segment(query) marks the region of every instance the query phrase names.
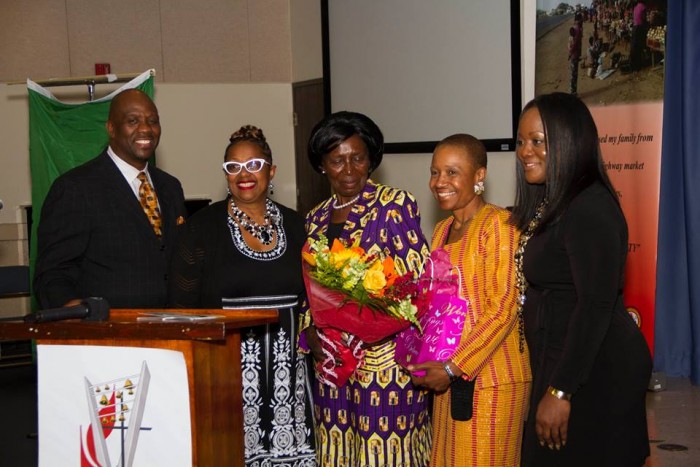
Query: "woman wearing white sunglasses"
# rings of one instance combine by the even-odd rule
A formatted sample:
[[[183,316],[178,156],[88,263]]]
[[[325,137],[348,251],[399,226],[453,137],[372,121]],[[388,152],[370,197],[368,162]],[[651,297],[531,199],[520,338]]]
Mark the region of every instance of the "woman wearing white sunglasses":
[[[226,149],[223,170],[229,193],[227,198],[197,212],[183,227],[171,270],[170,302],[172,306],[186,308],[279,309],[279,323],[244,330],[241,344],[245,453],[245,465],[267,465],[271,459],[276,463],[303,467],[315,465],[313,432],[310,403],[308,373],[303,356],[299,358],[296,349],[299,297],[304,291],[300,256],[305,237],[303,220],[296,212],[267,198],[277,166],[272,163],[272,154],[262,130],[247,124],[233,134]]]

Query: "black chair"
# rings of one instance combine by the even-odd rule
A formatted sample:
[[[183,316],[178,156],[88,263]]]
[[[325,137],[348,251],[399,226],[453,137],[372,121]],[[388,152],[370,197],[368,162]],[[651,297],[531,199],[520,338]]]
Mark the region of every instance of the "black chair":
[[[30,279],[29,266],[0,266],[0,299],[19,297],[30,297]],[[31,340],[6,340],[0,342],[0,367],[8,367],[24,365],[31,365],[33,361],[33,357],[32,344]]]
[[[31,340],[5,340],[0,342],[0,396],[5,404],[5,415],[15,422],[0,426],[0,451],[12,453],[12,465],[38,465],[37,420],[37,371],[34,362],[33,344]],[[30,297],[30,279],[29,266],[0,266],[0,305],[5,298]],[[6,460],[3,455],[0,465],[11,465],[1,462]]]
[[[0,298],[18,296],[29,296],[30,292],[29,266],[0,266]]]

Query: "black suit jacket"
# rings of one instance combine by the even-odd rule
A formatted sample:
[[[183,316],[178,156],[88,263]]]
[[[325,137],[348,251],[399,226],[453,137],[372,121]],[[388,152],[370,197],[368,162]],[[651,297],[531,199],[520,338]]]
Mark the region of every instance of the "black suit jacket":
[[[55,180],[44,202],[38,227],[38,254],[35,271],[34,290],[42,308],[60,307],[71,299],[95,296],[105,298],[113,308],[136,308],[165,307],[167,300],[167,271],[179,224],[183,223],[186,215],[183,191],[179,180],[154,167],[148,168],[159,202],[163,223],[162,239],[157,237],[130,186],[105,150],[94,159],[69,171]]]

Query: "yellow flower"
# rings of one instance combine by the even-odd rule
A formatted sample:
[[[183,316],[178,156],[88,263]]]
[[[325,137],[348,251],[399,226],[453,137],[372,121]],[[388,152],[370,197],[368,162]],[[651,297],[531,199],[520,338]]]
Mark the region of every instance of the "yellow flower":
[[[342,264],[354,258],[359,259],[364,255],[364,251],[360,248],[355,247],[351,248],[346,248],[336,239],[333,244],[331,250],[330,260],[331,264],[337,266]]]
[[[379,294],[386,285],[386,279],[384,275],[382,262],[376,261],[366,272],[362,284],[366,291],[372,294]]]
[[[335,266],[339,266],[343,264],[347,261],[353,258],[360,258],[354,251],[347,249],[342,251],[331,254],[330,259],[331,264]]]

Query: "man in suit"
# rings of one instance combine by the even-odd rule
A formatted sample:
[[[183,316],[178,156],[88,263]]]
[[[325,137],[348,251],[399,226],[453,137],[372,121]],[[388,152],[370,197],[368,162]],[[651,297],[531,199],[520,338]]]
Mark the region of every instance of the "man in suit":
[[[130,89],[118,94],[112,101],[106,126],[109,136],[109,145],[100,155],[86,163],[67,172],[55,180],[44,202],[38,227],[38,252],[33,288],[42,308],[54,308],[79,304],[81,299],[92,296],[105,298],[113,308],[150,308],[165,307],[167,300],[167,269],[176,238],[177,226],[185,222],[184,196],[180,181],[148,163],[159,143],[161,130],[157,108],[149,97],[140,90]]]

